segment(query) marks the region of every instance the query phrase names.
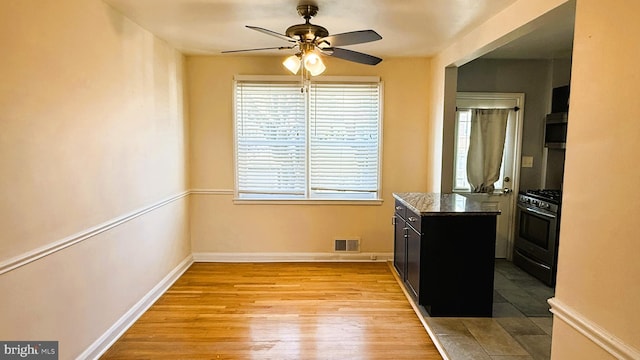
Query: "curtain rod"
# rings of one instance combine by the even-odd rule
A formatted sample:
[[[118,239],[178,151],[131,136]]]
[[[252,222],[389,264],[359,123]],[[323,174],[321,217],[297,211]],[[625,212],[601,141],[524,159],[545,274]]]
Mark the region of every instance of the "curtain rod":
[[[517,112],[518,111],[521,109],[517,106],[516,106],[512,108],[468,108],[456,107],[456,111],[463,110],[467,110],[484,109],[490,110],[495,109],[512,109]]]

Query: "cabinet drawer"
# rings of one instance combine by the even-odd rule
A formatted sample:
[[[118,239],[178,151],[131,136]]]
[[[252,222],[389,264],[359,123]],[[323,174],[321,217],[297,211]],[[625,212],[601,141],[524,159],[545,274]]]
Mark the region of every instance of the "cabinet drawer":
[[[406,206],[402,204],[399,200],[396,199],[395,202],[395,214],[396,216],[400,216],[401,218],[406,219],[407,214],[406,216],[407,211]]]
[[[422,233],[421,229],[422,221],[422,217],[407,209],[406,212],[406,219],[405,217],[407,224],[408,224],[419,233]]]

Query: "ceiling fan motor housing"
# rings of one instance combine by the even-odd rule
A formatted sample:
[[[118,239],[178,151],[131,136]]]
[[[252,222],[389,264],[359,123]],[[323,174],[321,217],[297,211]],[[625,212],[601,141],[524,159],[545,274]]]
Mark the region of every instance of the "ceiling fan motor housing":
[[[328,30],[322,26],[311,24],[310,19],[316,15],[318,11],[318,7],[314,5],[299,5],[297,8],[298,14],[307,21],[303,24],[299,24],[291,26],[285,31],[287,36],[301,41],[312,42],[317,39],[323,38],[329,36]]]
[[[308,23],[304,24],[300,24],[291,26],[286,30],[286,36],[302,41],[312,41],[329,36],[329,33],[327,29],[321,26],[316,25]]]

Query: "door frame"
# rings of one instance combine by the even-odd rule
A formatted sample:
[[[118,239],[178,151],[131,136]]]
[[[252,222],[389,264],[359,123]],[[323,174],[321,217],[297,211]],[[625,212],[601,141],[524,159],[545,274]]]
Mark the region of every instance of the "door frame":
[[[519,192],[522,139],[524,116],[525,93],[486,92],[456,92],[456,105],[461,101],[463,106],[464,101],[468,101],[481,102],[479,108],[494,108],[505,107],[503,102],[509,102],[508,108],[515,106],[519,108],[515,113],[515,131],[514,142],[511,149],[513,153],[512,187],[512,196],[508,204],[509,212],[512,216],[508,220],[508,230],[506,252],[506,258],[511,261],[513,252],[516,220],[516,213],[517,195]],[[455,165],[455,150],[452,159],[453,163],[449,165],[452,170]],[[457,134],[454,133],[453,143],[455,144],[457,140]],[[452,173],[452,181],[456,181],[455,180]],[[449,186],[453,188],[453,182]],[[500,105],[495,105],[500,102]],[[478,108],[478,105],[473,106]]]

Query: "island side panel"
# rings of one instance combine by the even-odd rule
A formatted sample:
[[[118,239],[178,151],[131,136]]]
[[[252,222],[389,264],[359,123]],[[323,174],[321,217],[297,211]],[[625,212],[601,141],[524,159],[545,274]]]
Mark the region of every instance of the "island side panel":
[[[421,254],[421,293],[419,297],[422,304],[431,316],[457,316],[492,317],[495,255],[496,215],[461,215],[423,216],[423,244]]]

